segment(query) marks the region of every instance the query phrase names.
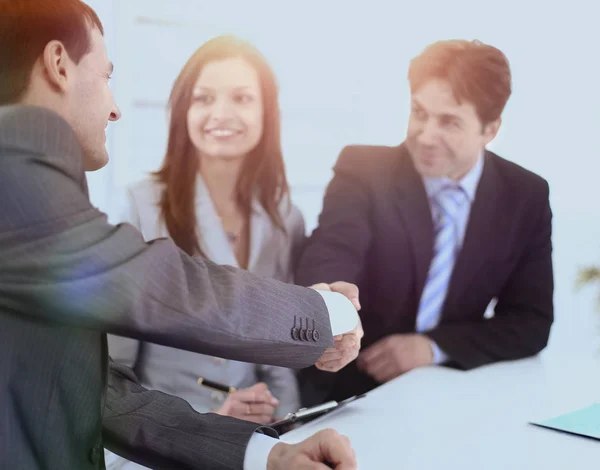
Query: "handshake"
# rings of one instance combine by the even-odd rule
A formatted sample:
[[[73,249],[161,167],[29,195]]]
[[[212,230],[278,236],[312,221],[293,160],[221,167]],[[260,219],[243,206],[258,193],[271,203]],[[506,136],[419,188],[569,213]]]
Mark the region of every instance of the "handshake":
[[[364,334],[360,320],[358,322],[354,329],[343,334],[334,336],[334,347],[328,348],[316,363],[316,367],[324,371],[334,372],[338,371],[357,358],[361,345],[361,340]],[[337,282],[330,284],[322,283],[311,286],[312,289],[319,291],[336,292],[345,296],[353,305],[358,312],[360,310],[359,295],[359,291],[356,285],[344,282]],[[334,312],[330,312],[330,317],[333,313]]]
[[[355,452],[348,438],[331,429],[327,429],[319,432],[305,440],[293,445],[278,442],[272,449],[268,458],[267,470],[283,470],[296,469],[317,470],[329,468],[334,468],[338,470],[355,470],[358,466]],[[357,358],[364,333],[359,319],[357,325],[351,330],[346,333],[334,336],[334,346],[326,350],[316,364],[318,369],[335,373]],[[359,292],[357,286],[344,282],[336,282],[331,284],[317,284],[310,287],[314,290],[336,292],[344,295],[355,307],[356,311],[361,310],[358,298]],[[329,312],[332,323],[332,331],[334,320],[333,315],[338,312]]]

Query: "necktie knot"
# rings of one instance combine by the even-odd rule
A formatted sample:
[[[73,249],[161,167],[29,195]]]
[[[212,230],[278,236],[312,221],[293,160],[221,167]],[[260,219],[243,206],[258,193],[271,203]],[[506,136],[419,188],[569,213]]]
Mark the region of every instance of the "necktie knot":
[[[434,198],[441,212],[440,217],[448,217],[453,220],[454,220],[458,211],[465,202],[466,200],[466,194],[460,185],[457,184],[447,185],[440,189]]]

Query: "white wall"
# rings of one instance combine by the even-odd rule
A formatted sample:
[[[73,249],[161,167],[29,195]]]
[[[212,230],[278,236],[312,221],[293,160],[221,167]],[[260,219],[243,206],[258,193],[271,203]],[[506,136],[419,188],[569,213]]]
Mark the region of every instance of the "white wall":
[[[600,334],[591,316],[594,306],[593,290],[575,294],[573,286],[578,266],[600,260],[600,213],[595,192],[600,168],[597,139],[600,129],[600,37],[595,4],[586,0],[555,3],[539,2],[432,1],[415,2],[319,0],[306,0],[302,2],[258,1],[202,2],[198,0],[174,0],[169,4],[161,0],[89,0],[105,24],[109,51],[116,67],[112,86],[124,115],[121,121],[110,126],[108,142],[112,160],[108,167],[89,177],[93,202],[117,220],[122,186],[157,168],[163,156],[166,134],[165,101],[176,74],[190,54],[208,38],[221,33],[236,33],[254,42],[269,59],[280,81],[284,148],[288,173],[295,201],[304,212],[309,230],[314,228],[321,205],[321,196],[340,148],[349,143],[399,144],[404,136],[408,112],[408,87],[406,75],[409,60],[434,40],[454,38],[478,39],[499,47],[511,61],[515,89],[505,112],[503,128],[489,148],[545,177],[550,182],[554,227],[557,320],[552,339],[553,344],[573,343],[580,334]]]

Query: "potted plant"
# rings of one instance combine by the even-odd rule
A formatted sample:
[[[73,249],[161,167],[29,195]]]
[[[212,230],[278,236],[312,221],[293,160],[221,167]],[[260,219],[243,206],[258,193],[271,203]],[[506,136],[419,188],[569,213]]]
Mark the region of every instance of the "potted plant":
[[[600,267],[590,266],[580,270],[576,285],[579,288],[596,281],[600,281]]]

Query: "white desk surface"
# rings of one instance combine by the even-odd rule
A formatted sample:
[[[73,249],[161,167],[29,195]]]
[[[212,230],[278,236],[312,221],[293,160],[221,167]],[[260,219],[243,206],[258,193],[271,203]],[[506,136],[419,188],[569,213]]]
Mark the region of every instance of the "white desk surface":
[[[600,441],[567,434],[530,425],[530,421],[547,419],[600,401],[600,357],[594,348],[574,348],[546,352],[533,358],[487,366],[466,372],[439,367],[432,367],[414,370],[372,391],[365,397],[282,436],[283,441],[293,443],[303,440],[321,429],[332,428],[349,437],[356,452],[360,470],[439,470],[446,469],[469,470],[582,470],[600,467]]]

